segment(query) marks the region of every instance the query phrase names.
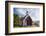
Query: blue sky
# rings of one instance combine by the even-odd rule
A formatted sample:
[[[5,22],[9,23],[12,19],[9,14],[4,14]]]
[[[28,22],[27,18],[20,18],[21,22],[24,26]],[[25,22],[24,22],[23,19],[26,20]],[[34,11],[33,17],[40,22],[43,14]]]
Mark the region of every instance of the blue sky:
[[[17,15],[22,16],[20,17],[24,16],[23,17],[26,15],[26,11],[28,11],[28,13],[30,16],[30,18],[31,16],[33,20],[39,20],[40,18],[40,9],[38,8],[13,8],[13,12]]]

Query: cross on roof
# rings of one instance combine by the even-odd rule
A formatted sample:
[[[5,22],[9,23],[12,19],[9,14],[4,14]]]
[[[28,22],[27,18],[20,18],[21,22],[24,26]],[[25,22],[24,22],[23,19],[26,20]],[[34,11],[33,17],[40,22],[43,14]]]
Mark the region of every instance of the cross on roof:
[[[30,8],[26,8],[26,15],[28,15],[32,13],[33,12],[28,9]],[[31,10],[32,10],[32,9],[31,8]]]

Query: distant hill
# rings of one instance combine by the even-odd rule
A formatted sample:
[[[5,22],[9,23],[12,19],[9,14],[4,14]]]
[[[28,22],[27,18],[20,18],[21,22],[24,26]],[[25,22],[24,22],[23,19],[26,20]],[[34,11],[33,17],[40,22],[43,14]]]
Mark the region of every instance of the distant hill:
[[[34,24],[32,25],[39,26],[40,22],[41,21],[33,21]]]

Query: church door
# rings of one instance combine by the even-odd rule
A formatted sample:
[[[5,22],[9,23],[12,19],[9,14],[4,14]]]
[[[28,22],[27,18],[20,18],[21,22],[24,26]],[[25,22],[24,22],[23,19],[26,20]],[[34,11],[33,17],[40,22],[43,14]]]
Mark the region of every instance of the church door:
[[[26,18],[27,24],[29,26],[33,25],[32,24],[32,18],[31,20],[30,16]]]

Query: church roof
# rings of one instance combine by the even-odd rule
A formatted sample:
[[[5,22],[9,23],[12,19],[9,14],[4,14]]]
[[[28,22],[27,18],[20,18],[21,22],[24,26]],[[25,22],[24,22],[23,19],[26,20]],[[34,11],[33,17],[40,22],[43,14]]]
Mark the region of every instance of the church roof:
[[[32,19],[31,18],[29,15],[26,15],[20,19],[23,20],[26,18],[27,19],[28,18]]]

